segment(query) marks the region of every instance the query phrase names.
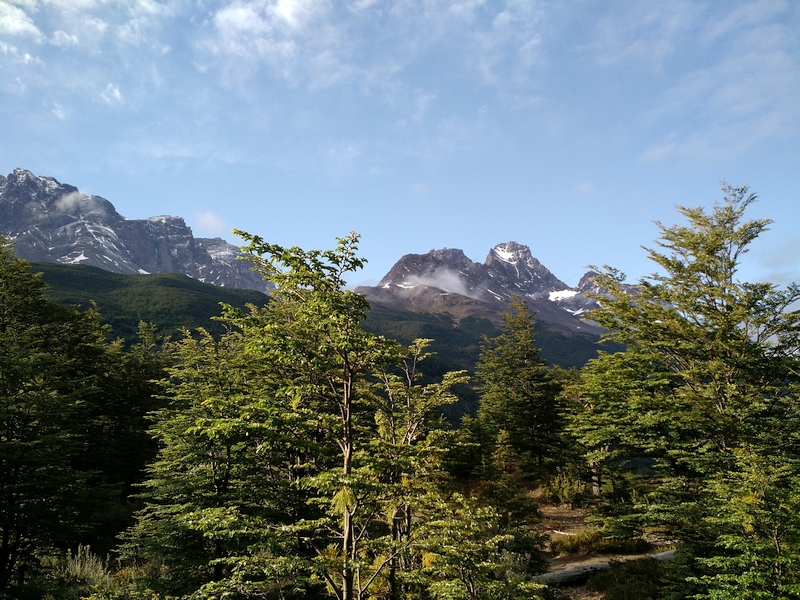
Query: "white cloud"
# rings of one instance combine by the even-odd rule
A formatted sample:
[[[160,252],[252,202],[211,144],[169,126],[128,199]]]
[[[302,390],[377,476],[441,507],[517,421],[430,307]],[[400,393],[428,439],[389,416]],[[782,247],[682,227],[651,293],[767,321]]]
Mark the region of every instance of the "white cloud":
[[[210,235],[223,235],[229,233],[232,228],[217,214],[211,211],[202,211],[193,213],[193,220],[194,228],[202,233]]]
[[[61,11],[79,12],[96,9],[100,6],[107,4],[109,0],[41,0],[45,6],[52,6]]]
[[[122,104],[124,100],[118,86],[111,83],[109,83],[106,87],[100,94],[101,98],[109,105]]]
[[[716,47],[707,49],[710,60],[704,65],[689,71],[663,93],[655,106],[643,116],[649,128],[671,123],[671,131],[661,139],[653,141],[640,157],[647,161],[657,161],[673,156],[693,158],[733,158],[749,148],[769,138],[796,135],[800,132],[800,68],[794,52],[795,41],[794,32],[778,18],[772,23],[766,21],[780,13],[783,2],[762,2],[751,5],[743,15],[733,11],[734,18],[724,19],[714,32]]]
[[[128,21],[117,28],[117,37],[122,41],[134,45],[138,45],[149,39],[148,32],[151,23],[144,17],[138,17]]]
[[[137,14],[145,14],[153,16],[172,16],[176,13],[170,3],[160,3],[153,0],[136,0],[130,10]]]
[[[23,10],[4,1],[0,0],[0,35],[26,36],[30,36],[38,41],[42,39],[43,35],[32,19]]]
[[[50,43],[56,46],[64,47],[78,45],[79,43],[79,38],[74,34],[68,34],[66,31],[58,30],[51,35]]]
[[[438,269],[421,276],[410,276],[403,282],[412,285],[423,285],[436,288],[451,293],[455,293],[473,298],[480,299],[480,295],[470,291],[467,287],[465,283],[459,275],[447,269]]]
[[[756,256],[762,267],[759,272],[767,271],[758,280],[784,285],[794,282],[800,283],[800,246],[800,236],[786,238],[782,243],[770,244],[766,247],[760,246],[756,252]]]
[[[79,26],[83,32],[96,38],[102,36],[107,30],[109,26],[107,22],[97,17],[88,16],[82,19]]]
[[[420,3],[363,1],[346,7],[324,0],[234,0],[212,14],[213,29],[197,45],[214,57],[212,61],[227,77],[236,76],[243,83],[259,73],[258,66],[263,64],[292,85],[305,84],[312,89],[355,84],[367,96],[378,89],[391,106],[399,94],[411,94],[414,88],[406,83],[409,69],[427,68],[428,59],[441,65],[443,59],[454,62],[453,67],[479,77],[486,83],[500,87],[527,85],[533,70],[542,64],[543,11],[533,1],[507,0],[496,4],[478,0],[443,2],[436,0]]]
[[[744,28],[762,24],[770,21],[779,14],[787,10],[789,3],[785,0],[762,0],[743,4],[735,8],[724,18],[720,20],[712,20],[708,25],[701,39],[711,41],[728,34]]]
[[[335,176],[339,176],[343,175],[352,169],[363,154],[363,144],[351,141],[339,141],[329,145],[323,159],[325,167],[330,174]]]
[[[62,121],[66,119],[66,112],[62,106],[57,102],[53,106],[52,112],[58,119]]]
[[[72,212],[79,207],[82,201],[86,199],[85,195],[78,191],[76,191],[64,195],[55,201],[55,207],[59,212],[68,213]]]
[[[322,10],[326,3],[316,0],[278,0],[272,9],[275,15],[284,21],[293,28],[297,28],[303,26],[317,11]]]
[[[609,66],[637,64],[652,70],[660,71],[665,60],[676,52],[681,46],[683,37],[703,21],[703,8],[700,4],[686,0],[614,4],[614,11],[599,19],[595,31],[595,37],[589,48],[598,64]]]
[[[26,66],[31,65],[44,65],[41,59],[25,52],[20,52],[16,46],[6,44],[0,41],[0,53],[11,58],[15,62]]]
[[[428,191],[428,187],[421,183],[416,183],[410,186],[410,190],[412,194],[416,196],[423,197],[427,195]]]
[[[438,94],[424,92],[417,90],[415,105],[416,109],[412,119],[417,121],[421,121],[423,120],[432,101],[436,100]]]

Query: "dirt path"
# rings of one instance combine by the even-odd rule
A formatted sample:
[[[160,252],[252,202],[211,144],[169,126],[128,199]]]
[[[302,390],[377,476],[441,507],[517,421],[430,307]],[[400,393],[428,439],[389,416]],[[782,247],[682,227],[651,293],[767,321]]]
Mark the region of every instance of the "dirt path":
[[[572,508],[566,505],[554,505],[543,503],[538,507],[543,516],[542,531],[551,541],[567,536],[579,534],[592,528],[585,521],[590,512],[589,508]],[[642,554],[633,555],[627,554],[555,554],[548,542],[545,555],[549,565],[549,572],[558,571],[570,567],[629,560],[646,556]],[[559,590],[562,600],[602,600],[602,594],[591,591],[583,586],[566,586]]]

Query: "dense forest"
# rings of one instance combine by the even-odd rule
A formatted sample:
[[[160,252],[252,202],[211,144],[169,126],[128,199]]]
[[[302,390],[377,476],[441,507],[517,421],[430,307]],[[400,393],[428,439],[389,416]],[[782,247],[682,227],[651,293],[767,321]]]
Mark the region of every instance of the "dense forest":
[[[578,370],[550,367],[535,343],[534,317],[522,299],[514,298],[502,329],[483,339],[475,372],[441,370],[428,339],[395,341],[366,328],[367,300],[346,288],[346,279],[363,265],[353,233],[329,251],[283,248],[241,231],[255,267],[276,286],[268,303],[227,303],[213,321],[168,340],[155,335],[153,325],[141,322],[136,336],[112,341],[97,308],[64,307],[47,296],[46,285],[6,242],[0,244],[0,597],[60,600],[242,599],[435,600],[559,598],[563,592],[546,584],[540,501],[590,506],[594,528],[579,541],[589,549],[634,548],[641,554],[673,549],[672,559],[662,564],[647,558],[611,567],[613,575],[595,583],[610,598],[800,599],[800,414],[798,410],[800,315],[794,308],[800,288],[738,281],[737,269],[750,244],[769,227],[769,220],[745,220],[746,208],[757,199],[744,188],[725,187],[725,199],[711,209],[678,207],[684,225],[664,226],[649,256],[658,271],[630,288],[616,269],[600,269],[601,307],[589,316],[606,328],[609,348]],[[449,409],[471,376],[479,403],[475,414],[455,422]]]

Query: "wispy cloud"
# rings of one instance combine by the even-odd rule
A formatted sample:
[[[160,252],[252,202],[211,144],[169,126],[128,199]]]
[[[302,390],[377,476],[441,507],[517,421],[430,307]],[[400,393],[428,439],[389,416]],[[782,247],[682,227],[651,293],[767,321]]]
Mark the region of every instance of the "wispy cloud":
[[[68,34],[67,32],[60,30],[56,30],[53,34],[50,39],[50,43],[56,46],[65,47],[79,45],[79,39],[77,35],[73,34]]]
[[[793,282],[800,283],[800,236],[795,236],[780,244],[759,250],[757,254],[758,262],[762,265],[764,273],[760,280],[773,282],[785,285]]]
[[[666,59],[672,55],[681,47],[684,37],[703,20],[704,7],[698,3],[685,0],[648,3],[623,3],[614,5],[614,10],[600,18],[595,28],[593,40],[588,47],[594,58],[601,66],[626,66],[636,65],[649,70],[660,71]]]
[[[777,18],[785,4],[781,2],[760,2],[707,29],[708,37],[727,50],[717,59],[713,48],[708,50],[711,60],[706,64],[689,72],[663,93],[656,106],[645,114],[645,123],[652,127],[667,122],[677,124],[667,136],[652,143],[640,156],[644,161],[656,161],[674,156],[686,158],[732,158],[768,138],[795,135],[800,131],[800,66],[791,50],[796,40],[793,32]]]
[[[227,224],[223,218],[213,211],[201,211],[193,213],[193,220],[194,229],[203,234],[216,236],[229,234],[232,228]]]
[[[574,189],[576,192],[582,195],[586,195],[590,194],[593,190],[593,184],[589,181],[585,181],[575,186]]]
[[[123,103],[123,96],[120,91],[118,86],[110,82],[100,94],[100,96],[104,102],[109,105],[118,105]]]
[[[449,293],[455,293],[472,298],[481,299],[481,294],[469,290],[460,275],[448,269],[437,269],[420,276],[411,276],[404,280],[404,284],[413,285],[423,285],[436,288]]]
[[[28,14],[20,8],[1,0],[0,1],[0,35],[25,36],[29,36],[39,41],[44,37],[42,33]]]

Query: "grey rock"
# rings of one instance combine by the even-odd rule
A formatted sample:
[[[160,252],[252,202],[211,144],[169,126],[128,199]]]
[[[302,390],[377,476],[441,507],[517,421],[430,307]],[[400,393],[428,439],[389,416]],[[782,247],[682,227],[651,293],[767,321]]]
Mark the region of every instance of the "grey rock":
[[[7,177],[0,176],[0,234],[13,242],[16,254],[25,260],[69,264],[85,264],[118,273],[178,273],[219,286],[252,289],[265,292],[270,288],[260,275],[250,270],[250,263],[238,260],[243,254],[238,248],[220,239],[195,238],[183,219],[175,216],[158,216],[145,219],[126,219],[118,213],[112,203],[100,196],[87,196],[73,186],[17,168]]]
[[[358,288],[371,302],[420,312],[447,313],[458,319],[468,316],[487,318],[499,324],[511,298],[515,294],[526,300],[531,310],[536,311],[538,320],[563,331],[578,333],[599,334],[601,330],[595,323],[582,321],[581,315],[598,306],[597,302],[588,297],[581,288],[571,288],[552,273],[533,256],[528,246],[511,241],[497,245],[490,250],[484,264],[471,261],[460,249],[447,249],[432,250],[426,254],[410,254],[401,258],[375,287]]]

